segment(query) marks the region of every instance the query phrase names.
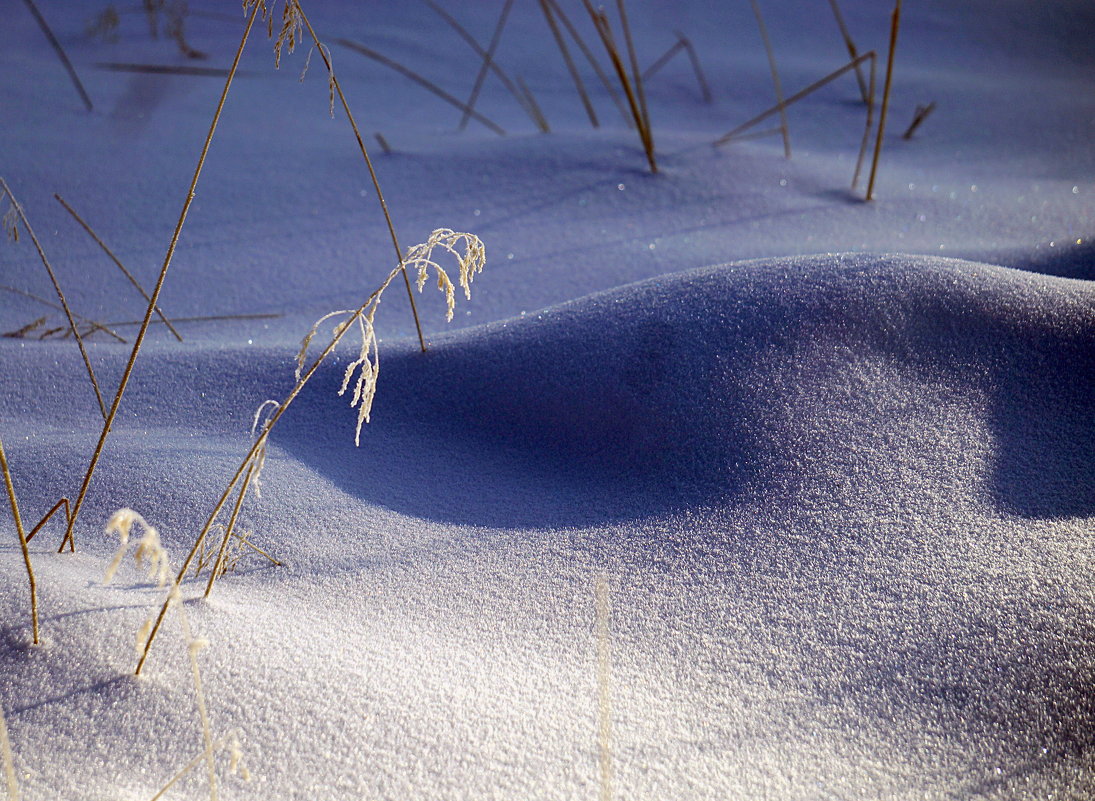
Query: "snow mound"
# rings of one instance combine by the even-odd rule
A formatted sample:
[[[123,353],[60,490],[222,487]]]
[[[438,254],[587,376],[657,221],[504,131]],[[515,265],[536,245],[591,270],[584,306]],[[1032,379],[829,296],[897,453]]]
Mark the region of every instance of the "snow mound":
[[[411,514],[483,523],[547,525],[596,517],[625,518],[690,506],[768,502],[791,503],[808,495],[859,507],[868,499],[906,490],[911,503],[925,488],[987,498],[1004,511],[1037,517],[1088,514],[1095,500],[1095,333],[1095,293],[1090,284],[951,259],[856,254],[775,259],[711,267],[648,280],[509,320],[440,336],[425,356],[407,344],[381,347],[380,386],[372,421],[356,450],[352,443],[352,415],[330,391],[340,383],[342,366],[330,365],[273,439],[350,492]],[[452,494],[452,503],[437,503],[437,493]],[[411,489],[431,486],[426,500]]]

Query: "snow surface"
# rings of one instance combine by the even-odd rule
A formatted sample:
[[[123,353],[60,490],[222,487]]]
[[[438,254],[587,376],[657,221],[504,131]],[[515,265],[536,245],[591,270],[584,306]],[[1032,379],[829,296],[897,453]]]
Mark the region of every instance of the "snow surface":
[[[218,796],[243,799],[602,799],[596,582],[610,586],[611,797],[623,799],[1086,799],[1095,795],[1095,605],[1091,576],[1095,553],[1095,147],[1095,9],[1082,0],[906,3],[875,203],[848,190],[865,117],[850,75],[789,109],[793,161],[776,137],[712,148],[712,140],[773,103],[767,64],[749,2],[635,2],[628,8],[643,64],[672,45],[677,27],[693,40],[715,95],[706,105],[682,55],[646,84],[661,172],[650,175],[637,140],[582,61],[602,127],[591,129],[536,3],[516,3],[496,58],[531,86],[554,130],[540,135],[496,79],[487,79],[478,108],[510,132],[502,139],[475,122],[458,134],[459,112],[388,69],[332,43],[334,65],[365,135],[404,247],[442,226],[475,232],[487,243],[488,265],[446,326],[442,297],[428,287],[419,302],[431,349],[420,353],[401,284],[392,285],[377,315],[381,370],[372,420],[353,447],[354,412],[336,392],[356,348],[340,348],[274,429],[260,497],[247,500],[242,523],[284,566],[250,555],[201,602],[201,583],[184,584],[189,625],[211,644],[198,655],[214,739],[237,732],[251,781],[230,774],[227,750],[218,755]],[[255,408],[290,391],[298,341],[322,313],[358,305],[392,268],[391,243],[344,115],[331,119],[319,55],[300,86],[301,50],[275,70],[263,29],[248,44],[160,302],[169,316],[267,314],[269,318],[179,323],[183,344],[156,325],[142,352],[76,529],[77,554],[54,555],[63,527],[54,521],[32,543],[44,644],[31,647],[26,578],[10,517],[0,562],[0,694],[24,799],[148,799],[204,747],[185,644],[173,612],[138,679],[133,638],[166,593],[128,565],[109,587],[101,579],[117,543],[101,533],[112,512],[130,506],[156,526],[177,565],[246,451]],[[38,1],[96,103],[89,115],[29,12],[13,3],[0,32],[0,164],[79,314],[110,322],[139,319],[144,303],[51,195],[61,193],[149,287],[161,265],[223,78],[110,71],[108,62],[227,68],[243,26],[237,3],[191,1],[186,40],[210,58],[192,63],[128,7],[111,43],[84,32],[104,3]],[[33,524],[63,494],[74,498],[102,423],[72,341],[0,338],[0,428],[24,519]],[[427,5],[323,1],[304,6],[322,36],[362,41],[466,98],[478,67],[476,57]],[[826,2],[762,2],[788,94],[842,65],[847,55]],[[0,245],[0,284],[53,300],[52,288],[27,237]],[[850,0],[840,4],[861,50],[887,47],[889,4]],[[130,349],[97,334],[87,345],[101,382],[112,394]],[[0,288],[0,331],[13,331],[54,310]],[[481,42],[488,42],[502,2],[447,5]],[[209,798],[203,764],[164,797]],[[911,141],[900,138],[916,104],[939,104]],[[564,6],[595,45],[578,3]]]

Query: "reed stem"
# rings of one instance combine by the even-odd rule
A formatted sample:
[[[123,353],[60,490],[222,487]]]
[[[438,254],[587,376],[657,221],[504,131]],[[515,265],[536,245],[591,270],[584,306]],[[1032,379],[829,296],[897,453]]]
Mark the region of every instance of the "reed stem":
[[[252,8],[207,134],[182,208],[141,326],[139,330],[121,380],[73,508],[61,549],[68,543],[74,548],[74,528],[88,491],[93,476],[118,410],[141,347],[150,324],[183,228],[190,207],[195,197],[197,185],[223,109],[252,27],[262,4],[256,1]]]
[[[873,197],[876,175],[883,143],[893,71],[894,58],[900,22],[901,0],[895,0],[895,5],[891,18],[891,30],[887,61],[887,69],[884,82],[882,104],[879,121],[879,125],[865,200],[869,202]]]
[[[30,557],[28,545],[28,538],[25,533],[15,493],[11,475],[2,441],[0,441],[0,472],[2,472],[19,541],[29,582],[31,610],[33,641],[35,645],[39,645],[39,625],[36,581]]]

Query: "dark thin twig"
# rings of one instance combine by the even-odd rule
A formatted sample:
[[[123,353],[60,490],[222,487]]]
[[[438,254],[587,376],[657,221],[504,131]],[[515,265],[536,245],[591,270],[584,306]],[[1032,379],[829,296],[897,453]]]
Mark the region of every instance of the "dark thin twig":
[[[870,135],[874,122],[877,63],[877,59],[872,52],[872,56],[870,60],[869,81],[866,122],[856,163],[851,189],[855,191],[858,185],[869,144]]]
[[[424,2],[448,23],[456,32],[480,57],[489,68],[499,79],[535,123],[539,124],[523,96],[503,69],[492,58],[488,59],[488,52],[476,40],[454,17],[432,0],[424,0]],[[473,105],[469,100],[469,107]]]
[[[599,122],[591,103],[580,75],[574,63],[554,16],[551,6],[547,0],[539,0],[539,4],[574,83],[591,124],[595,128],[599,127]]]
[[[915,132],[920,126],[936,108],[936,103],[933,101],[925,105],[917,105],[913,118],[909,126],[902,135],[903,139],[907,140],[911,139]]]
[[[147,302],[151,298],[137,280],[121,262],[113,252],[82,217],[56,192],[53,197],[62,205],[93,239],[113,262]],[[158,305],[155,310],[161,319],[178,341],[182,343],[182,337],[167,318]]]
[[[620,113],[622,119],[628,127],[633,127],[633,122],[622,99],[616,91],[609,77],[602,68],[586,43],[561,6],[554,0],[547,0],[558,19],[563,25],[596,74]]]
[[[62,307],[46,299],[34,294],[6,285],[0,284],[0,290],[2,290],[23,296],[40,304],[59,311],[63,311]],[[92,329],[102,331],[123,344],[128,343],[125,339],[102,323],[90,319],[74,312],[73,316],[82,322],[92,327]]]
[[[447,102],[468,113],[472,117],[498,135],[506,136],[505,130],[479,112],[469,109],[467,105],[438,86],[431,81],[390,58],[357,42],[342,38],[335,38],[334,42],[388,67],[398,72]]]
[[[853,70],[855,66],[875,57],[874,51],[868,51],[847,64],[791,96],[783,102],[776,105],[763,112],[724,135],[714,142],[716,146],[724,144],[738,137],[739,134],[774,115],[848,72]]]
[[[534,121],[542,133],[550,133],[550,127],[540,107],[531,91],[522,78],[518,75],[517,79],[519,86],[532,113]]]
[[[43,16],[38,9],[33,0],[24,0],[25,3],[68,73],[81,98],[89,112],[93,110],[93,104],[68,57]]]
[[[698,55],[690,40],[686,37],[680,31],[675,32],[686,51],[701,89],[702,96],[705,103],[712,103],[713,96],[699,60]]]
[[[466,128],[471,112],[474,108],[489,69],[494,63],[494,54],[500,41],[508,16],[513,4],[513,0],[505,0],[502,10],[478,73],[459,125],[458,130],[462,131]]]
[[[757,0],[750,0],[756,18],[768,59],[776,96],[785,155],[788,160],[792,157],[788,123],[786,115],[786,103],[784,99],[781,82],[775,58],[774,52],[760,8]]]
[[[245,314],[211,315],[200,316],[178,317],[173,318],[173,322],[181,324],[189,323],[224,321],[276,319],[284,316],[278,313],[249,313]],[[108,324],[118,327],[129,327],[143,324],[142,320],[112,322]],[[162,321],[153,320],[151,324],[162,324]]]
[[[857,48],[850,34],[838,4],[838,0],[830,0],[830,4],[835,18],[849,55],[852,60],[856,59],[858,56]],[[863,102],[868,104],[870,96],[861,69],[857,66],[856,71],[857,82]]]
[[[893,72],[894,57],[900,22],[901,0],[895,0],[895,5],[891,18],[891,32],[887,60],[887,69],[884,82],[882,104],[879,121],[879,125],[865,200],[869,202],[873,199],[873,194],[877,170],[884,139],[884,133]]]
[[[102,416],[106,418],[106,409],[96,376],[82,338],[77,328],[75,320],[55,274],[28,220],[22,207],[18,202],[4,179],[0,177],[0,184],[16,211],[28,233],[49,276],[62,306],[76,340],[87,370]]]

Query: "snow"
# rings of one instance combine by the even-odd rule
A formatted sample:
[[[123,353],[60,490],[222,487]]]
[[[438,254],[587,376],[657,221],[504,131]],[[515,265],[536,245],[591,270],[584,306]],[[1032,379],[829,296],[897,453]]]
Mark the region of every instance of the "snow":
[[[457,133],[460,112],[382,66],[332,43],[333,64],[364,134],[404,249],[443,226],[475,233],[487,244],[487,265],[446,325],[444,299],[429,283],[418,301],[430,350],[420,353],[401,280],[390,287],[377,313],[380,371],[372,418],[354,447],[355,412],[337,391],[358,347],[352,334],[273,428],[260,497],[249,494],[240,523],[282,566],[251,553],[202,600],[204,578],[183,583],[185,617],[208,646],[197,654],[214,741],[237,735],[251,780],[232,774],[227,746],[217,752],[219,798],[605,798],[599,711],[610,710],[611,797],[625,799],[1088,798],[1095,794],[1091,521],[1095,512],[1095,186],[1093,9],[1080,0],[906,3],[875,202],[849,190],[865,116],[850,75],[789,109],[793,160],[776,137],[712,148],[714,139],[772,104],[771,80],[750,4],[689,1],[628,6],[641,59],[650,64],[683,30],[695,44],[715,97],[706,105],[682,55],[646,84],[660,172],[650,175],[638,141],[580,60],[602,127],[591,129],[536,3],[514,5],[497,62],[529,83],[553,128],[541,135],[495,79],[487,79],[478,109],[509,131],[501,138],[476,123]],[[186,644],[173,607],[138,678],[134,638],[167,593],[127,563],[109,586],[101,580],[118,543],[101,532],[113,512],[130,506],[155,525],[177,567],[247,451],[255,408],[290,393],[299,339],[322,314],[360,305],[394,265],[390,238],[344,114],[329,118],[325,71],[316,53],[302,86],[303,48],[275,69],[263,28],[246,50],[160,300],[185,339],[151,328],[76,527],[76,554],[55,555],[64,528],[56,518],[31,542],[44,642],[31,644],[26,574],[6,502],[0,524],[0,695],[22,798],[149,799],[204,748]],[[149,288],[161,264],[224,78],[111,71],[95,65],[127,63],[227,68],[243,27],[238,4],[193,1],[186,40],[210,59],[189,63],[168,37],[151,38],[143,12],[124,13],[114,43],[84,34],[99,5],[40,2],[97,106],[89,115],[29,12],[15,6],[0,33],[0,172],[21,202],[76,312],[109,323],[140,319],[145,304],[51,194],[63,195]],[[98,408],[71,340],[0,338],[0,431],[24,519],[32,525],[63,495],[74,499],[102,426]],[[478,67],[474,53],[425,5],[327,2],[303,6],[322,36],[364,42],[466,98]],[[848,58],[826,3],[770,0],[762,4],[788,94],[829,73]],[[52,288],[24,229],[18,243],[0,243],[0,284],[53,300]],[[840,4],[860,48],[886,49],[889,4],[847,0]],[[99,333],[86,346],[109,402],[130,350]],[[9,290],[0,290],[0,331],[63,315]],[[474,2],[449,8],[481,42],[488,42],[502,3]],[[595,584],[608,580],[610,676],[599,672]],[[211,797],[202,762],[164,797]],[[911,141],[899,137],[918,102],[939,105]],[[181,322],[181,317],[267,314],[265,318]],[[564,8],[599,49],[578,4]]]

